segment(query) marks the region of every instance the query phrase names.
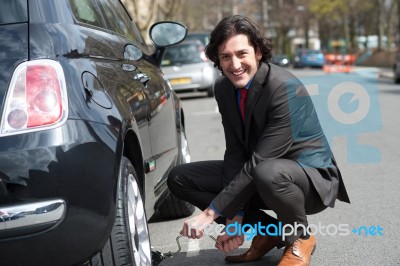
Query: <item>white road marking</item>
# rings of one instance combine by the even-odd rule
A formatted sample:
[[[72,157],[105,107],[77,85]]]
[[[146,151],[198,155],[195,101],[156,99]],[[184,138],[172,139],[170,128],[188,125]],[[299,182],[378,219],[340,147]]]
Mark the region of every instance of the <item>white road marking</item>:
[[[186,257],[191,257],[198,256],[200,251],[200,239],[189,239],[187,252]]]
[[[309,95],[313,96],[314,95],[318,95],[319,93],[319,88],[318,84],[308,84],[310,85],[305,85],[305,87],[307,90],[309,94]]]

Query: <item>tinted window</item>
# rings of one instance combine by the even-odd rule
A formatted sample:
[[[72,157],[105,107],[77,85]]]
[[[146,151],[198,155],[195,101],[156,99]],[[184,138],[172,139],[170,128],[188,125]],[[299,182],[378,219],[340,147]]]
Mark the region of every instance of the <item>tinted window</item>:
[[[162,62],[162,66],[180,65],[185,64],[204,62],[206,59],[204,51],[201,46],[194,44],[182,44],[180,45],[174,46],[167,48],[167,49]]]
[[[207,33],[190,33],[186,36],[186,40],[197,40],[201,41],[204,46],[205,46],[209,43],[210,37],[211,36]]]
[[[99,27],[105,27],[102,20],[101,16],[97,9],[95,8],[95,4],[92,2],[95,0],[70,0],[71,7],[74,14],[77,20],[81,22]]]
[[[132,21],[122,4],[117,0],[99,0],[100,5],[106,15],[110,30],[115,32],[131,40],[144,44],[144,41],[138,30],[136,26]]]
[[[17,23],[23,22],[27,22],[28,18],[27,4],[27,0],[0,0],[0,24]]]

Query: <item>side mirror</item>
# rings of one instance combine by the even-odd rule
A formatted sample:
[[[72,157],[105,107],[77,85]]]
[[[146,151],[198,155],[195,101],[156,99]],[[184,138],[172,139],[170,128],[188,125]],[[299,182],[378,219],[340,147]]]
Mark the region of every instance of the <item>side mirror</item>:
[[[154,24],[150,29],[150,38],[154,45],[159,48],[171,46],[181,42],[185,39],[187,32],[187,28],[183,25],[179,23],[175,22],[170,22],[167,21],[163,22],[159,22]]]

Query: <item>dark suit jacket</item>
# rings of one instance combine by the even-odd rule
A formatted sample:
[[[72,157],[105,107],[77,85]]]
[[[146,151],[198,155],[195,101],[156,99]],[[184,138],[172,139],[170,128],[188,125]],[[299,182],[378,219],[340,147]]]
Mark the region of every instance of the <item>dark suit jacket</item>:
[[[219,77],[215,84],[215,95],[221,115],[225,134],[226,148],[224,159],[224,190],[213,200],[212,204],[223,216],[231,218],[241,209],[254,193],[255,189],[251,174],[256,165],[265,160],[281,158],[297,161],[303,168],[326,206],[333,207],[336,199],[349,202],[349,198],[330,148],[319,122],[314,106],[307,91],[301,82],[289,72],[284,69],[271,64],[262,63],[253,79],[246,101],[246,115],[245,124],[243,125],[237,105],[236,90],[231,82],[224,76]]]

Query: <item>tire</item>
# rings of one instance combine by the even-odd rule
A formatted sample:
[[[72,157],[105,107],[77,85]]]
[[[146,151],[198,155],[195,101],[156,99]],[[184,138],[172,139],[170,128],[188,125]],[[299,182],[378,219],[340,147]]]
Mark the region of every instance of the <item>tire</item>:
[[[394,80],[395,84],[400,84],[400,76],[396,73],[395,72],[395,76]]]
[[[395,63],[393,67],[394,73],[394,83],[396,84],[400,84],[400,73],[399,75],[400,71],[398,69],[398,65],[396,64]]]
[[[183,201],[174,196],[174,195],[170,193],[161,205],[158,210],[160,214],[160,216],[164,219],[175,219],[189,216],[193,214],[195,210],[195,207],[191,204],[185,201]]]
[[[207,97],[214,97],[214,86],[210,86],[212,87],[207,88]]]
[[[147,221],[141,194],[138,184],[136,173],[128,158],[122,157],[118,182],[118,192],[116,216],[113,228],[110,237],[102,251],[91,259],[91,265],[120,266],[124,265],[129,266],[152,265],[150,240]]]
[[[174,196],[173,194],[169,193],[169,194],[161,205],[158,209],[161,218],[166,219],[173,219],[185,217],[190,216],[195,211],[195,207],[191,204],[185,201],[183,201]],[[189,163],[191,159],[190,154],[188,143],[185,132],[182,125],[181,127],[180,144],[179,164]]]

